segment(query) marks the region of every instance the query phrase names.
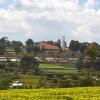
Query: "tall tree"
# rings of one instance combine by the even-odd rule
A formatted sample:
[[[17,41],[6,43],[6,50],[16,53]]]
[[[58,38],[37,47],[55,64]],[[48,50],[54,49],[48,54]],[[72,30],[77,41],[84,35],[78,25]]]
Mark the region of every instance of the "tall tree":
[[[78,50],[80,50],[80,45],[82,45],[78,42],[80,41],[77,41],[71,40],[69,47],[70,49],[71,50],[75,52]]]
[[[83,43],[81,43],[80,48],[81,54],[85,54],[84,53],[87,48],[87,44]]]
[[[38,66],[39,68],[39,63],[37,61],[34,57],[28,55],[24,55],[21,59],[20,66],[20,70],[23,72],[27,72],[28,69],[31,69],[31,72],[38,73],[39,69]]]
[[[97,53],[97,47],[95,43],[91,43],[93,44],[90,44],[87,48],[85,52],[85,55],[89,57],[89,61],[86,63],[86,67],[89,69],[95,69],[95,64]]]
[[[28,53],[35,51],[34,50],[34,43],[32,39],[28,39],[26,42],[26,49]]]
[[[61,47],[61,40],[59,38],[57,41],[57,45],[60,49]]]
[[[62,51],[61,44],[61,40],[59,38],[56,43],[55,42],[56,46],[58,46],[60,53]]]
[[[90,57],[92,59],[96,57],[97,53],[97,45],[94,43],[93,43],[89,45],[86,51],[86,55]]]
[[[5,53],[7,44],[7,39],[9,38],[5,37],[2,37],[0,40],[0,54],[4,55],[3,54]]]
[[[34,43],[34,54],[37,55],[40,51],[40,45],[37,41],[37,43]]]
[[[21,51],[22,53],[23,43],[19,41],[12,41],[12,46],[14,49],[16,54],[19,54]]]

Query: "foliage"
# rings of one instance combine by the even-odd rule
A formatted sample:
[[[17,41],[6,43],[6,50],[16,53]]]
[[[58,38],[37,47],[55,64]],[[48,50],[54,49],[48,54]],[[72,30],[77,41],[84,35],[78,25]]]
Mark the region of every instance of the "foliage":
[[[89,45],[86,51],[86,55],[90,57],[91,58],[95,58],[97,54],[97,45],[94,43],[93,43]]]
[[[19,79],[16,80],[23,83],[24,83],[23,86],[23,88],[32,88],[30,87],[34,88],[37,88],[39,84],[40,79],[42,82],[42,77],[39,75],[25,74],[19,74]]]
[[[84,53],[84,55],[81,55],[79,60],[77,64],[77,66],[79,69],[83,69],[84,68],[89,70],[94,69],[92,70],[96,69],[100,69],[98,68],[100,61],[100,57],[98,57],[98,51],[100,51],[96,48],[99,46],[95,43],[91,43],[87,48]],[[85,58],[86,55],[88,58]],[[99,59],[96,58],[97,56],[98,58]]]
[[[24,55],[21,59],[20,64],[20,70],[24,73],[25,71],[26,73],[28,69],[35,73],[38,73],[39,69],[38,66],[39,68],[39,64],[37,60],[33,57],[28,55]]]
[[[22,52],[23,43],[19,41],[12,41],[12,46],[14,49],[16,54],[20,53],[21,52]]]
[[[26,42],[26,48],[27,52],[33,52],[34,50],[34,43],[32,39],[28,39]]]
[[[0,54],[3,55],[4,55],[4,52],[5,54],[7,43],[6,45],[7,41],[7,37],[2,37],[0,40]]]
[[[87,44],[85,43],[81,43],[80,50],[83,55],[84,53],[87,48]]]
[[[65,89],[67,88],[60,89],[62,88],[58,89],[59,88],[53,89],[27,89],[29,90],[25,89],[21,89],[13,90],[0,91],[0,100],[99,100],[100,98],[100,87],[86,87],[84,88],[71,88]]]
[[[47,41],[47,43],[51,45],[55,45],[56,44],[52,41]]]
[[[0,90],[8,89],[9,85],[12,81],[14,79],[18,78],[18,74],[17,74],[13,72],[9,72],[7,71],[6,73],[0,72]]]
[[[71,50],[75,52],[78,50],[80,50],[80,45],[79,41],[77,41],[71,40],[69,47],[70,49]]]
[[[60,80],[58,84],[58,87],[63,88],[71,87],[71,85],[70,81],[66,80]]]
[[[35,43],[34,50],[34,55],[36,55],[40,52],[40,48],[38,43]]]
[[[59,38],[57,41],[57,45],[60,49],[61,47],[61,40]]]

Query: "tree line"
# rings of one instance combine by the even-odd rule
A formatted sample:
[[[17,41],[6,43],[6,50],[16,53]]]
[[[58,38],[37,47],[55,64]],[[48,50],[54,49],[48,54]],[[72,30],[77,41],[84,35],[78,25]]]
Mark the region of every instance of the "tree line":
[[[32,53],[32,52],[36,53],[41,51],[40,48],[40,42],[35,42],[31,39],[27,39],[25,42],[25,46],[23,43],[24,42],[19,41],[15,41],[15,40],[12,41],[8,40],[8,37],[2,37],[0,40],[0,55],[4,55],[5,53],[5,51],[6,53],[8,49],[9,50],[13,49],[17,55],[18,54],[19,54],[23,52],[23,50],[26,50],[27,53]],[[58,42],[48,41],[46,42],[49,44],[54,45],[59,47],[60,49],[61,47],[61,42],[59,38],[57,41]],[[42,43],[44,42],[46,41],[42,41]]]
[[[3,55],[7,52],[11,50],[15,50],[13,51],[17,54],[23,53],[24,49],[27,53],[33,53],[34,51],[34,55],[35,54],[39,52],[43,52],[42,51],[40,47],[41,42],[35,42],[31,39],[27,39],[25,42],[25,45],[23,42],[14,40],[12,41],[8,40],[8,37],[2,37],[0,40],[0,55]],[[74,52],[80,51],[81,53],[85,53],[84,52],[90,44],[90,43],[87,42],[81,43],[79,41],[71,40],[70,44],[69,45],[69,49],[73,51]],[[57,46],[59,47],[60,51],[62,51],[61,42],[61,41],[59,38],[56,42],[54,41],[46,41],[46,43]],[[100,49],[100,45],[98,43],[92,42],[98,47],[96,48]],[[43,44],[45,41],[42,41]],[[67,48],[67,45],[66,46]]]

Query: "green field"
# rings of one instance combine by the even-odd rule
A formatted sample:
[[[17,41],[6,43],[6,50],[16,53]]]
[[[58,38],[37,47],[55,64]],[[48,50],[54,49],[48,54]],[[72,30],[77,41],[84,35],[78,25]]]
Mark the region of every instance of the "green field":
[[[40,68],[75,68],[75,64],[69,63],[65,63],[67,64],[40,64]],[[57,70],[59,69],[55,70],[56,69],[52,70],[48,69],[50,70],[48,70],[44,69],[44,71],[52,73],[57,73],[70,74],[75,74],[80,72],[76,70]]]
[[[69,63],[65,63],[67,64],[40,64],[40,68],[75,68],[75,64]]]
[[[16,80],[22,82],[23,84],[24,82],[24,86],[22,87],[26,87],[26,85],[28,89],[29,88],[31,84],[32,88],[36,88],[37,85],[39,81],[42,77],[37,75],[33,75],[29,74],[30,75],[26,74],[20,74],[19,78],[20,76],[20,78]],[[13,82],[17,81],[15,80],[13,80]]]
[[[75,70],[44,70],[47,72],[53,73],[57,73],[70,74],[74,74],[81,73],[79,71]]]
[[[25,89],[17,90],[19,89],[15,90],[1,90],[0,93],[0,100],[100,100],[100,87],[87,87],[83,88],[64,88],[60,89],[62,88],[57,89],[59,88],[53,89]]]

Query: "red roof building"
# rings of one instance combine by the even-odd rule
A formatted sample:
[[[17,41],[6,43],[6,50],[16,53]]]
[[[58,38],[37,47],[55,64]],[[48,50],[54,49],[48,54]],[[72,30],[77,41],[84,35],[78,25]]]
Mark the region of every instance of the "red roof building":
[[[42,43],[42,47],[41,45],[42,49],[48,50],[52,51],[50,50],[54,51],[58,51],[59,50],[58,46],[53,45],[46,43]]]

